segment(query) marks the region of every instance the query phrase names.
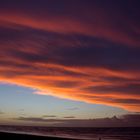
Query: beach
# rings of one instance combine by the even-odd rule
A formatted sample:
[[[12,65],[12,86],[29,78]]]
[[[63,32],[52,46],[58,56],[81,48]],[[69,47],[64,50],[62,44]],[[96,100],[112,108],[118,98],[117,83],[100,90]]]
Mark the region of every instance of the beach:
[[[22,140],[20,139],[29,140],[33,140],[31,139],[36,140],[73,140],[75,139],[67,138],[62,138],[56,137],[42,136],[37,135],[25,134],[16,133],[4,132],[0,132],[0,140],[1,138],[4,139],[10,140],[8,139],[16,140],[14,139]]]

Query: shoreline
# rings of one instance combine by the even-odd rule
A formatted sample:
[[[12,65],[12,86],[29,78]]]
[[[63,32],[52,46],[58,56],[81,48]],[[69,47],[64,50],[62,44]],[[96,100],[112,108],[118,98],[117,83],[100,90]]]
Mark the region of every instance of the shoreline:
[[[51,140],[74,140],[74,138],[68,138],[53,136],[40,135],[34,134],[24,133],[16,132],[18,133],[14,132],[2,131],[0,131],[0,138],[9,139],[14,139],[12,140],[18,139],[18,140],[22,139],[27,140],[33,140],[31,139],[36,140],[48,140],[46,139]]]

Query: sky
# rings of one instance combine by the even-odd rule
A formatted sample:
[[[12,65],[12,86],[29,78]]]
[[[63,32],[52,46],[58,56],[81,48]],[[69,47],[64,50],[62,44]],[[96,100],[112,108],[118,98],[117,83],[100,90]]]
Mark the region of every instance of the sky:
[[[139,21],[140,13],[139,6],[140,2],[137,0],[129,0],[125,1],[119,0],[115,1],[109,0],[72,0],[68,1],[64,0],[11,0],[1,0],[0,3],[0,123],[8,124],[12,123],[19,124],[28,124],[29,122],[33,124],[46,124],[47,119],[51,123],[62,121],[70,122],[74,120],[78,122],[82,120],[84,122],[91,119],[112,118],[115,120],[114,116],[122,116],[123,119],[128,119],[129,117],[136,118],[140,111],[140,19]],[[83,125],[91,123],[85,122]],[[93,125],[97,124],[94,121]]]

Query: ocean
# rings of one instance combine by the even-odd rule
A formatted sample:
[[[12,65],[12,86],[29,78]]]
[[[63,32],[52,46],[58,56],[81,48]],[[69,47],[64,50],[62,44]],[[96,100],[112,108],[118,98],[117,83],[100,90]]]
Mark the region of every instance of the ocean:
[[[46,136],[58,137],[71,138],[85,140],[100,140],[98,139],[105,140],[140,140],[140,128],[136,127],[135,128],[130,127],[118,128],[83,128],[73,127],[75,128],[67,127],[49,127],[31,126],[0,126],[0,131],[3,132],[8,132],[17,133],[28,134]]]

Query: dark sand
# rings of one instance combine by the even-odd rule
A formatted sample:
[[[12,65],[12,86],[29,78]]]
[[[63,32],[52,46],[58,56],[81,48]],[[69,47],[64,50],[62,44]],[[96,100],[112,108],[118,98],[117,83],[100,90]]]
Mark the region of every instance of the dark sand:
[[[65,138],[61,138],[53,137],[45,136],[41,136],[26,134],[19,134],[7,132],[0,132],[0,140],[17,140],[15,139],[19,140],[23,140],[21,139],[26,140],[73,140],[75,139]]]

